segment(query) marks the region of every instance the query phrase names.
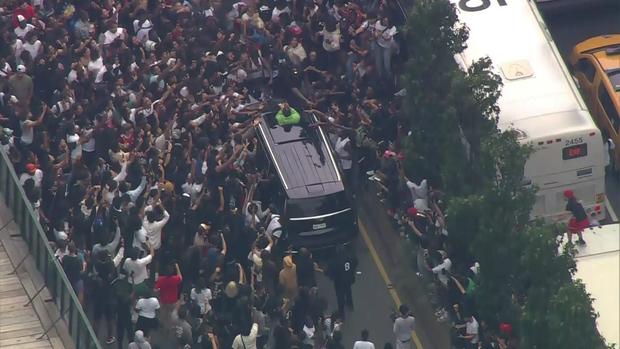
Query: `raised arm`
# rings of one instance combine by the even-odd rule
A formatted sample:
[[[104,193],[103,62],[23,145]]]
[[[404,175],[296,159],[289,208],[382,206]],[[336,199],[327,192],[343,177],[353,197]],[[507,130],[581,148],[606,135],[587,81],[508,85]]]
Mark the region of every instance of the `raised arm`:
[[[224,236],[221,232],[220,235],[222,243],[222,249],[221,253],[222,255],[226,255],[227,251],[227,244]]]
[[[33,127],[39,126],[43,121],[46,114],[49,109],[50,108],[46,105],[48,104],[44,104],[43,110],[42,110],[41,114],[38,119],[32,122],[31,125]]]

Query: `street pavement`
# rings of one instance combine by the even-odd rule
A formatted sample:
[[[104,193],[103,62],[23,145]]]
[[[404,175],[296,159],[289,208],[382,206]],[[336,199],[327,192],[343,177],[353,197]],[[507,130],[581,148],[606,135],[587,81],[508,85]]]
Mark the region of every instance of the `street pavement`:
[[[345,311],[346,320],[343,326],[343,345],[347,348],[351,348],[355,340],[359,339],[362,330],[367,328],[370,332],[370,336],[377,349],[382,348],[387,341],[393,344],[391,313],[395,308],[394,302],[363,239],[359,236],[354,247],[359,262],[356,282],[353,287],[353,292],[354,309]],[[333,284],[325,275],[319,275],[317,280],[320,293],[327,298],[330,312],[337,309],[337,304]]]
[[[591,37],[607,34],[616,34],[620,33],[620,2],[603,4],[598,2],[592,2],[584,1],[585,6],[573,7],[566,6],[560,10],[542,12],[549,30],[563,58],[567,61],[573,47],[578,43]],[[620,213],[620,180],[609,175],[606,177],[606,194],[613,212],[609,212],[609,217],[608,222],[617,221]]]

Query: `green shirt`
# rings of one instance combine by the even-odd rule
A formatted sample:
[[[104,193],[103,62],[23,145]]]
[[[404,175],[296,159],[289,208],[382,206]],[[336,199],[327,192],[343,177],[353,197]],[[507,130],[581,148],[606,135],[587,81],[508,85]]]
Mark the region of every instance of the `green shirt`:
[[[291,108],[290,109],[290,114],[289,116],[285,116],[282,110],[278,111],[275,116],[277,121],[278,125],[282,126],[287,125],[296,125],[300,123],[300,115],[295,109]]]

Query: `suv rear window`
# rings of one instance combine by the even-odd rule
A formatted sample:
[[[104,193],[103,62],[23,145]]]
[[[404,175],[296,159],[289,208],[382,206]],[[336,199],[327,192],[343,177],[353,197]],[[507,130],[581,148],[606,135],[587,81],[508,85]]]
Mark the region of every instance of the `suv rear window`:
[[[344,191],[324,196],[302,199],[288,199],[286,205],[286,216],[293,218],[315,216],[327,214],[350,208],[350,204]]]

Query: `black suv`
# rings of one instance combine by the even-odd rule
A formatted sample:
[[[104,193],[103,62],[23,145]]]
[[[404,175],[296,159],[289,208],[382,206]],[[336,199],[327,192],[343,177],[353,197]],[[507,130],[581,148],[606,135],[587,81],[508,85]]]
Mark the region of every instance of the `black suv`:
[[[265,113],[257,127],[257,133],[262,145],[260,150],[266,158],[269,169],[280,181],[272,194],[272,202],[280,211],[284,232],[293,248],[305,247],[311,249],[321,249],[350,242],[357,233],[357,219],[355,209],[349,200],[335,156],[328,139],[328,135],[318,123],[316,116],[311,113],[303,113],[299,125],[278,126],[275,120],[275,113]]]

